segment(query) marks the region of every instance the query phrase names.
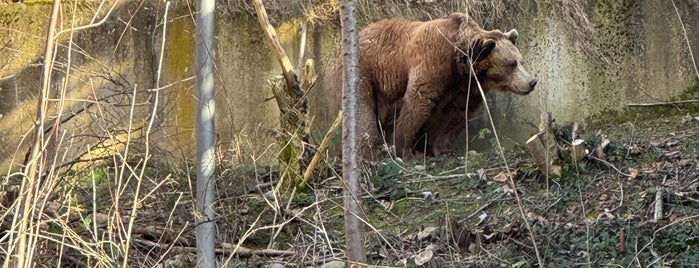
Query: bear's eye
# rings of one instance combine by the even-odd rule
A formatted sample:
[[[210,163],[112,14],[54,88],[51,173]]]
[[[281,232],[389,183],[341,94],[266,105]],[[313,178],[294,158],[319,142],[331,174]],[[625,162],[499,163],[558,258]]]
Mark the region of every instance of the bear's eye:
[[[518,64],[517,61],[511,61],[513,62],[509,62],[508,65],[509,68],[513,69],[517,68]]]

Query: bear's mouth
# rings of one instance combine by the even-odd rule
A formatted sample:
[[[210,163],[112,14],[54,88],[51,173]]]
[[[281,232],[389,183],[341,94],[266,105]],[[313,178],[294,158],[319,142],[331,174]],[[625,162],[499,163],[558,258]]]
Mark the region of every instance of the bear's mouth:
[[[531,93],[531,92],[535,90],[534,89],[533,87],[525,90],[521,90],[517,89],[513,91],[515,94],[522,95],[527,95]]]

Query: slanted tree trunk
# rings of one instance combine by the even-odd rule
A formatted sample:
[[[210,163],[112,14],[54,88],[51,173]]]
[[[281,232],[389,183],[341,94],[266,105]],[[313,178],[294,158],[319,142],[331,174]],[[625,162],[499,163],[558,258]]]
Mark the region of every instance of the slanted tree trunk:
[[[355,0],[344,0],[340,8],[343,42],[342,46],[343,56],[342,60],[343,66],[342,86],[343,90],[342,106],[343,110],[343,143],[342,148],[343,156],[343,180],[346,186],[344,195],[346,243],[346,255],[350,267],[359,267],[366,263],[366,251],[364,245],[364,236],[362,219],[360,176],[358,149],[359,143],[357,121],[359,73],[359,59],[358,34],[355,4]]]
[[[270,23],[264,6],[261,0],[254,0],[253,3],[255,7],[259,22],[276,54],[282,70],[283,79],[272,82],[273,93],[281,113],[281,129],[276,137],[282,148],[278,156],[280,163],[280,170],[283,175],[283,189],[292,186],[299,186],[303,180],[301,176],[305,160],[310,159],[310,151],[305,149],[305,145],[309,142],[310,133],[307,122],[307,100],[304,93],[315,85],[315,77],[312,73],[313,61],[306,62],[305,74],[301,82],[278,38],[275,30]]]

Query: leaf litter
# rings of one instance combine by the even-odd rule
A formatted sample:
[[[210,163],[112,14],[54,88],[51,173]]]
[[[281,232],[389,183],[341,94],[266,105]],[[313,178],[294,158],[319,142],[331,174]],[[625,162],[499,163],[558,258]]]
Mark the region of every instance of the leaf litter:
[[[673,267],[699,264],[699,143],[699,120],[696,116],[670,115],[634,121],[592,124],[585,127],[555,126],[560,155],[556,163],[561,169],[561,176],[547,178],[539,171],[526,147],[522,145],[505,151],[509,169],[505,168],[497,153],[474,152],[406,161],[387,159],[365,169],[363,205],[366,231],[368,261],[370,265],[394,267],[533,267],[538,265],[534,242],[546,267],[615,266],[627,267],[636,266]],[[225,175],[219,178],[219,188],[221,217],[218,222],[220,239],[251,249],[274,249],[295,253],[282,255],[248,254],[235,257],[235,267],[255,267],[278,263],[290,267],[332,267],[344,258],[344,240],[342,188],[339,165],[331,164],[317,174],[308,191],[273,192],[278,176],[273,168],[241,168],[225,170]],[[584,155],[581,161],[574,161],[570,139],[574,128],[575,138],[583,140]],[[525,224],[516,199],[515,191],[521,199],[529,225]],[[221,184],[234,179],[247,190]]]

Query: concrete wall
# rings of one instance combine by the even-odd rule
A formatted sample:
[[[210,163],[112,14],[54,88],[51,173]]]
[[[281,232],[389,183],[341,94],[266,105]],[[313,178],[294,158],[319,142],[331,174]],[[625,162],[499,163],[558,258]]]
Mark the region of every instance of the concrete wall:
[[[693,82],[695,72],[684,33],[685,29],[696,61],[699,49],[699,7],[696,1],[676,1],[678,13],[669,1],[523,1],[481,6],[475,16],[486,29],[499,28],[505,30],[516,27],[520,33],[519,46],[524,56],[524,66],[541,79],[536,91],[526,97],[496,94],[489,97],[500,133],[509,140],[522,142],[534,128],[542,111],[551,111],[559,121],[583,121],[606,109],[623,109],[627,103],[665,99],[678,93]],[[96,133],[103,137],[124,137],[131,99],[137,100],[136,113],[132,119],[135,125],[144,126],[156,97],[159,101],[152,144],[164,162],[193,156],[193,112],[196,105],[194,86],[194,23],[186,3],[173,2],[169,16],[160,87],[167,86],[155,94],[162,30],[163,5],[159,1],[141,5],[130,2],[117,7],[104,24],[74,33],[71,74],[66,83],[66,112],[78,111],[90,102],[75,100],[126,92],[94,105],[67,123],[64,144],[73,144],[65,152],[68,156],[84,152],[87,144],[96,144],[99,139],[85,133]],[[279,66],[254,16],[221,8],[216,21],[217,119],[218,139],[225,161],[247,162],[272,160],[276,149],[271,133],[279,124],[277,107],[267,82],[279,74]],[[6,170],[13,156],[23,157],[25,146],[18,146],[24,135],[30,131],[35,113],[49,6],[13,4],[0,7],[0,170]],[[336,61],[340,42],[336,19],[310,24],[305,56],[315,58],[317,71],[323,76]],[[309,93],[313,127],[322,132],[336,116],[335,85],[329,77],[321,76],[314,91]],[[298,62],[300,20],[272,13],[281,40],[293,62]],[[76,25],[89,24],[98,4],[82,3],[78,5]],[[67,61],[68,34],[62,34],[56,60],[62,63]],[[456,11],[436,3],[427,3],[425,9],[433,16]],[[401,13],[406,9],[394,8],[381,13],[362,16],[367,22]],[[54,73],[54,89],[60,89],[64,80],[65,64],[60,64]],[[66,5],[62,28],[69,28],[72,7]],[[424,19],[427,15],[412,10],[409,14]],[[481,120],[472,129],[477,130],[488,125]],[[143,132],[131,134],[135,140],[142,138]]]

